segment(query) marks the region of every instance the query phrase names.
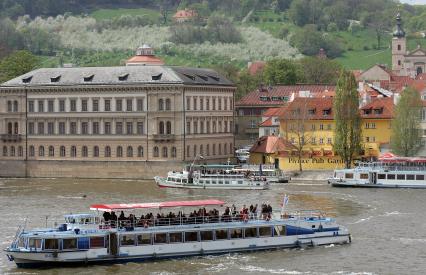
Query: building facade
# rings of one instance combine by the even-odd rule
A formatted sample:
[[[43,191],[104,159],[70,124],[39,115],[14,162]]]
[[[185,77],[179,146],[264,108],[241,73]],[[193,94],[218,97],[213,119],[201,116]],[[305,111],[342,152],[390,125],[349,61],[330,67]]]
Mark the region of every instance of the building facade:
[[[88,168],[93,164],[94,170],[108,162],[116,163],[117,167],[124,163],[149,163],[164,162],[175,163],[180,166],[182,162],[189,162],[201,154],[207,160],[226,159],[233,156],[234,139],[233,130],[233,96],[235,88],[230,81],[211,70],[160,66],[129,66],[125,67],[38,69],[0,85],[0,105],[1,161],[20,161],[35,166],[60,163],[65,168],[72,163],[81,162]],[[125,166],[115,176],[110,174],[105,177],[127,177]],[[26,168],[26,176],[37,175],[36,171]],[[76,174],[76,176],[90,177],[90,175]],[[99,177],[103,177],[101,173],[94,173]]]

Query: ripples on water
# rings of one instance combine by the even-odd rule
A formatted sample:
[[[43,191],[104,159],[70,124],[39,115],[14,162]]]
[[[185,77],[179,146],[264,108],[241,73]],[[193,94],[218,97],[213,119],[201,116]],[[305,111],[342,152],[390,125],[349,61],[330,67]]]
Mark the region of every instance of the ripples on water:
[[[290,196],[289,209],[318,209],[336,217],[339,223],[348,227],[352,234],[353,243],[349,245],[334,245],[309,249],[295,249],[198,257],[151,262],[70,268],[37,270],[17,269],[14,264],[8,261],[4,253],[0,253],[0,274],[160,274],[331,274],[423,274],[426,269],[426,219],[424,215],[426,190],[401,190],[333,188],[324,183],[306,182],[273,185],[270,190],[262,191],[160,189],[151,181],[113,180],[39,179],[1,179],[0,184],[0,248],[4,249],[11,241],[18,226],[28,218],[28,227],[45,225],[47,216],[48,223],[62,219],[62,215],[67,213],[88,212],[89,205],[94,203],[143,202],[214,198],[222,199],[229,204],[235,203],[239,207],[252,204],[270,203],[274,209],[279,209],[284,193]]]

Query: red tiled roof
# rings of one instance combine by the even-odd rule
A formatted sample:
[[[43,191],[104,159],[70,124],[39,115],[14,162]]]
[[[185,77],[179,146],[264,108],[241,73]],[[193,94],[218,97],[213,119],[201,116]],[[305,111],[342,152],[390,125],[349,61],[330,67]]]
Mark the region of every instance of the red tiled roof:
[[[277,125],[273,125],[272,122],[272,117],[270,117],[264,121],[258,125],[260,126],[258,127],[277,127]]]
[[[417,80],[425,80],[426,82],[426,73],[420,73],[422,74],[418,74],[416,77]]]
[[[279,107],[274,107],[276,108],[270,108],[265,111],[262,116],[267,117],[269,117],[276,116],[280,109]]]
[[[335,85],[276,85],[278,86],[266,87],[253,91],[246,95],[238,101],[235,105],[238,106],[270,106],[270,107],[282,105],[286,102],[285,98],[289,99],[293,93],[297,94],[301,91],[310,91],[311,95],[320,97],[323,95],[327,95],[331,91],[335,91]]]
[[[289,103],[287,107],[282,108],[281,114],[281,118],[292,120],[292,119],[296,120],[300,118],[297,117],[302,117],[304,111],[307,119],[314,120],[333,120],[333,114],[332,110],[333,104],[333,98],[311,98],[299,97],[294,99],[294,101]],[[295,114],[299,109],[301,115]],[[325,111],[328,114],[324,114]]]
[[[130,58],[126,61],[126,65],[128,63],[137,63],[153,65],[164,65],[164,61],[157,57],[153,56],[139,55],[137,55]]]
[[[266,154],[275,153],[281,151],[289,150],[297,148],[294,145],[280,137],[274,136],[264,136],[260,138],[259,138],[250,149],[250,153],[268,153]]]
[[[197,15],[196,11],[194,10],[187,9],[183,10],[178,10],[173,17],[173,18],[178,19],[184,19],[191,18]]]
[[[362,119],[363,118],[369,118],[386,119],[390,119],[394,117],[394,106],[393,98],[385,97],[387,98],[376,98],[374,99],[369,103],[360,109]],[[364,114],[367,109],[370,113],[368,114]],[[375,113],[378,112],[380,113]]]
[[[248,71],[250,75],[255,75],[259,72],[263,70],[266,65],[266,62],[262,61],[255,61],[250,64],[248,68]]]

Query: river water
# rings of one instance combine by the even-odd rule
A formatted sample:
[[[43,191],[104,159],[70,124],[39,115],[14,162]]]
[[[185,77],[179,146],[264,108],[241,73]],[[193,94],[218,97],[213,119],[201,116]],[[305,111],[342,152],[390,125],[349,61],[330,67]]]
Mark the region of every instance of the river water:
[[[277,210],[285,193],[290,196],[288,209],[320,209],[336,217],[339,223],[349,228],[352,235],[352,244],[300,249],[293,249],[199,257],[151,262],[68,268],[42,269],[17,269],[13,263],[8,261],[4,252],[0,252],[0,274],[184,274],[422,274],[426,273],[426,190],[333,188],[324,182],[304,182],[273,185],[271,189],[266,191],[206,190],[160,189],[151,181],[52,179],[0,179],[0,248],[4,250],[13,238],[17,228],[27,217],[30,225],[44,225],[46,221],[60,220],[62,215],[69,213],[87,212],[91,203],[144,202],[217,198],[239,206],[267,202]]]

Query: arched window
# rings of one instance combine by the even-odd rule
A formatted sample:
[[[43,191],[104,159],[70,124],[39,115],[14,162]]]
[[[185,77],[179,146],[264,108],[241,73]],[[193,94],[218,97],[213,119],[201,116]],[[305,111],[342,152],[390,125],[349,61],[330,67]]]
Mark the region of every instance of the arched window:
[[[104,155],[106,157],[111,157],[111,147],[110,146],[106,146],[105,148]]]
[[[159,134],[164,134],[164,123],[165,122],[161,121],[159,123]]]
[[[132,146],[128,146],[127,149],[127,157],[133,157],[133,150]]]
[[[122,157],[123,155],[123,148],[120,146],[117,147],[116,156],[118,157]]]
[[[227,148],[227,144],[225,142],[224,147],[224,154],[226,155],[228,152]]]
[[[30,157],[34,157],[35,155],[35,150],[34,146],[30,146],[29,149],[29,155]]]
[[[203,145],[200,145],[200,155],[203,156],[204,154],[204,150]]]
[[[44,146],[39,146],[39,157],[44,157],[45,153],[44,150]]]
[[[400,51],[401,49],[401,45],[399,43],[397,46],[397,50]]]
[[[158,107],[159,111],[165,110],[164,109],[164,103],[163,99],[159,99]]]
[[[93,151],[93,157],[99,157],[99,147],[98,146],[94,146]]]
[[[10,136],[13,132],[13,126],[12,122],[9,122],[8,125],[8,134],[10,134]]]
[[[153,149],[153,156],[155,157],[159,157],[159,149],[156,145]]]
[[[171,134],[172,130],[171,129],[171,123],[172,122],[168,121],[166,123],[166,132],[167,134]]]
[[[423,73],[423,71],[422,67],[418,67],[416,71],[416,75],[419,75]]]
[[[144,151],[142,146],[139,146],[138,149],[138,157],[143,157],[144,155]]]
[[[65,146],[61,146],[60,149],[60,157],[65,157],[66,155],[66,150]]]
[[[168,148],[167,147],[163,147],[162,150],[162,156],[163,158],[167,158],[168,156]]]
[[[20,146],[18,148],[18,156],[21,157],[23,156],[23,148],[24,147]]]
[[[17,102],[15,99],[13,108],[14,110],[12,111],[17,112],[18,112],[18,100]]]
[[[171,153],[171,157],[174,158],[178,157],[177,156],[177,151],[176,147],[172,147]]]
[[[13,146],[11,146],[10,151],[10,156],[13,157],[14,157],[16,152],[15,151],[15,147]]]
[[[13,102],[9,101],[7,103],[8,108],[8,112],[12,112],[12,103]]]
[[[49,153],[49,157],[54,157],[54,146],[49,146],[49,150],[48,148],[49,152],[48,155]]]
[[[170,99],[166,99],[165,103],[166,101],[166,110],[171,110],[171,100]]]
[[[77,151],[76,146],[71,146],[71,152],[70,153],[71,157],[76,157],[77,155]]]
[[[193,148],[193,156],[196,157],[197,155],[197,145],[194,145]]]
[[[18,134],[19,132],[18,122],[15,122],[14,127],[14,134]]]
[[[87,146],[83,146],[82,149],[82,157],[88,157],[88,147]]]

